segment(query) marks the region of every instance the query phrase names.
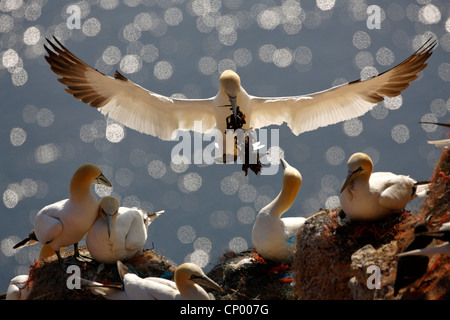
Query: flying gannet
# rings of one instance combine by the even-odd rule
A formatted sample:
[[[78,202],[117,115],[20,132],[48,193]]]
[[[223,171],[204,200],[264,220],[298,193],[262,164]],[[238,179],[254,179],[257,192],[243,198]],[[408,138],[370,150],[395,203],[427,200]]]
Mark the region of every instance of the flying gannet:
[[[107,196],[100,199],[97,218],[86,236],[86,246],[93,259],[101,263],[115,263],[118,261],[126,261],[143,249],[147,238],[148,228],[151,222],[165,211],[161,211],[151,214],[149,214],[141,209],[135,208],[120,207],[119,202],[115,197]]]
[[[422,255],[429,256],[437,254],[443,254],[450,255],[450,222],[442,224],[439,231],[431,232],[425,232],[420,234],[421,236],[439,240],[447,242],[431,247],[426,247],[404,252],[398,255],[400,257],[415,255]]]
[[[19,275],[11,279],[11,280],[7,290],[6,296],[6,300],[26,300],[30,292],[30,286],[27,282],[29,277],[28,275]]]
[[[353,220],[378,220],[392,213],[400,212],[406,207],[407,203],[417,197],[421,197],[425,196],[429,189],[429,183],[419,183],[415,180],[407,176],[399,175],[389,172],[377,172],[373,173],[373,164],[371,159],[367,154],[361,153],[355,153],[349,159],[347,164],[348,168],[348,175],[341,189],[340,198],[341,205],[343,210],[348,217]]]
[[[234,123],[231,128],[256,129],[271,125],[280,125],[285,122],[295,135],[357,117],[361,116],[370,110],[385,97],[394,97],[400,95],[427,65],[426,62],[437,42],[429,40],[418,50],[394,68],[365,81],[359,80],[333,87],[327,90],[306,95],[279,97],[259,97],[248,94],[241,85],[240,76],[232,70],[225,70],[220,77],[220,88],[216,96],[205,99],[182,99],[170,98],[145,89],[131,81],[117,71],[112,78],[92,68],[72,53],[55,38],[56,44],[47,39],[52,50],[45,46],[48,56],[44,56],[54,73],[62,77],[57,79],[66,86],[65,90],[76,98],[98,109],[103,114],[134,130],[158,137],[163,140],[176,139],[178,130],[195,130],[203,133],[215,127],[222,133],[224,140],[218,151],[226,146],[226,126]],[[226,149],[226,154],[232,153]]]
[[[282,215],[291,207],[302,184],[302,177],[298,170],[291,166],[282,158],[280,159],[284,168],[282,189],[276,198],[266,206],[260,210],[256,218],[252,231],[252,242],[257,252],[263,257],[267,259],[279,262],[291,262],[293,257],[295,246],[295,238],[299,229],[306,220],[304,217],[291,217],[281,218]]]
[[[155,277],[141,278],[135,274],[130,272],[122,262],[118,261],[117,264],[120,276],[123,282],[123,290],[103,285],[89,280],[81,279],[84,284],[89,287],[94,294],[101,295],[107,299],[116,300],[212,300],[212,297],[199,285],[207,286],[219,291],[223,291],[220,286],[204,274],[201,268],[192,263],[185,263],[176,268],[174,277],[174,281],[162,278]]]
[[[18,248],[25,245],[29,245],[39,242],[45,246],[48,245],[57,255],[60,264],[64,270],[60,253],[60,249],[74,244],[75,253],[75,257],[79,257],[78,244],[89,230],[97,217],[98,207],[98,201],[94,194],[92,194],[90,188],[91,184],[101,184],[112,187],[111,183],[102,173],[100,168],[92,164],[83,164],[76,170],[71,179],[69,191],[70,197],[47,206],[41,209],[38,213],[35,220],[34,227],[27,238],[16,244],[13,248]]]

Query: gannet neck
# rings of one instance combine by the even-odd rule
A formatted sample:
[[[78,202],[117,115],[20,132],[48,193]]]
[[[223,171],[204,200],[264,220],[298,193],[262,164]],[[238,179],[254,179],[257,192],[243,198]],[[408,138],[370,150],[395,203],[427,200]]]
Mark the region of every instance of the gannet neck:
[[[71,180],[70,185],[70,198],[73,199],[81,198],[85,197],[90,194],[90,185],[94,183],[105,184],[103,185],[111,186],[111,183],[104,177],[100,168],[94,165],[90,164],[83,164],[76,170]]]
[[[77,198],[82,197],[90,192],[90,187],[91,183],[93,183],[95,178],[101,174],[101,170],[97,167],[93,165],[89,164],[84,164],[79,167],[74,173],[70,183],[70,198]]]
[[[302,182],[302,177],[299,171],[293,167],[288,164],[283,158],[282,161],[285,167],[284,171],[283,182],[283,186],[280,192],[274,200],[266,206],[263,210],[270,212],[273,216],[279,217],[289,209],[292,205],[300,189]]]
[[[228,96],[233,98],[237,97],[237,96],[241,89],[241,85],[240,78],[237,73],[231,70],[226,70],[221,74],[220,79],[220,87],[221,91],[225,92]]]

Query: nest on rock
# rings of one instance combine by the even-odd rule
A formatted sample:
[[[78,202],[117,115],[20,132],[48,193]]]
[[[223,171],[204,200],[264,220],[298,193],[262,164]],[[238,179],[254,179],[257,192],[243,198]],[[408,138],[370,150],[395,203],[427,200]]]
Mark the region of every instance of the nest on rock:
[[[215,292],[216,299],[221,300],[287,300],[294,299],[292,280],[291,265],[278,263],[265,259],[258,254],[253,248],[244,252],[237,253],[233,252],[227,252],[221,257],[219,262],[207,275],[223,287],[224,292],[220,293]]]
[[[37,261],[30,266],[29,277],[27,285],[31,286],[31,291],[27,299],[34,300],[94,300],[103,298],[92,293],[89,289],[82,286],[78,289],[76,287],[71,289],[75,283],[73,277],[74,273],[69,272],[64,272],[61,268],[57,259],[48,262],[44,261]],[[62,254],[65,266],[73,265],[78,267],[81,273],[80,276],[85,279],[102,283],[108,285],[121,285],[120,277],[118,273],[116,264],[100,264],[94,261],[81,261],[73,257],[73,250],[69,249],[64,251]],[[136,255],[124,263],[131,270],[141,277],[148,277],[152,276],[173,279],[175,268],[161,256],[150,250],[144,250],[143,252]],[[85,247],[80,247],[80,254],[86,256],[90,255]]]

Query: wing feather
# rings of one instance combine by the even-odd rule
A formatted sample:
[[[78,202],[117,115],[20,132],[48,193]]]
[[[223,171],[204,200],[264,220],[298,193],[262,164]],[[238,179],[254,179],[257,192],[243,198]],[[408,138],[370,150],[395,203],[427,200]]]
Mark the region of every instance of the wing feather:
[[[431,56],[433,49],[436,45],[436,40],[432,41],[430,39],[410,57],[391,69],[368,80],[358,80],[309,95],[273,98],[252,97],[252,110],[250,122],[250,127],[259,128],[273,124],[281,124],[285,121],[295,135],[360,116],[371,110],[377,103],[383,101],[385,97],[394,97],[400,95],[402,91],[409,87],[410,83],[418,78],[418,73],[427,66],[426,60]]]
[[[178,130],[198,130],[205,132],[215,126],[216,122],[213,109],[213,98],[205,99],[174,99],[149,91],[134,83],[116,71],[113,78],[106,75],[92,68],[77,57],[61,44],[55,37],[56,44],[47,39],[51,49],[45,46],[48,55],[45,57],[52,71],[62,77],[57,80],[66,86],[65,90],[76,98],[98,109],[103,114],[137,131],[159,137],[164,140],[170,140],[175,138]],[[196,120],[201,122],[201,127],[194,125]]]

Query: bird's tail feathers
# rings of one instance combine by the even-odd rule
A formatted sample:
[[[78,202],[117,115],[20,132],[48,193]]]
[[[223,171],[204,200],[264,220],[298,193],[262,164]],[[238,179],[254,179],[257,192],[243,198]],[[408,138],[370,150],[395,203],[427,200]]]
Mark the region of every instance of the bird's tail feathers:
[[[121,300],[126,299],[126,295],[124,292],[122,287],[117,285],[105,285],[101,283],[85,279],[80,277],[80,281],[82,285],[89,288],[93,294],[102,296],[108,299],[113,300]]]
[[[430,190],[430,181],[418,181],[414,184],[415,186],[415,191],[413,196],[416,197],[425,197],[428,193]]]
[[[148,213],[146,218],[150,220],[151,221],[152,221],[158,217],[159,216],[165,213],[165,210],[162,210],[160,211],[149,214]]]
[[[417,255],[430,256],[437,254],[448,253],[450,253],[450,248],[449,243],[446,242],[436,246],[423,248],[405,252],[397,255],[400,257],[405,256]]]

